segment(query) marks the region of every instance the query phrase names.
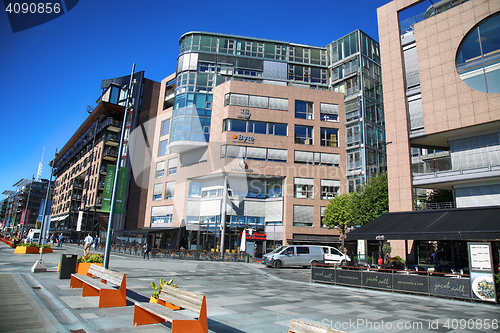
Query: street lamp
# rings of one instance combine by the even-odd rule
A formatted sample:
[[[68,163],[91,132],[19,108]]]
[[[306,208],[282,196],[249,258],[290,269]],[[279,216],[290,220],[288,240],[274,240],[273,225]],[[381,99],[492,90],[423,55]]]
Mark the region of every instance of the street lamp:
[[[46,266],[42,260],[43,253],[44,237],[44,233],[45,227],[49,230],[49,226],[45,226],[45,218],[46,213],[48,206],[48,201],[49,201],[51,185],[54,167],[55,160],[57,156],[57,148],[55,151],[54,158],[51,165],[51,171],[48,184],[46,195],[45,203],[42,212],[42,223],[40,235],[40,256],[39,260],[35,262],[31,269],[33,273],[43,272],[47,272]]]
[[[137,81],[133,78],[135,69],[135,62],[133,65],[127,92],[128,93],[127,97],[122,125],[116,166],[113,184],[110,207],[105,249],[103,265],[104,269],[109,267],[109,261],[111,246],[111,238],[113,230],[113,222],[114,218],[115,204],[116,194],[118,186],[118,181],[120,168],[122,153],[124,138],[129,110],[133,109],[134,106],[132,101],[133,97],[133,85],[137,84]]]
[[[385,241],[385,236],[383,235],[379,235],[374,238],[379,241],[379,257],[378,264],[381,265],[382,265],[383,261],[382,254],[382,246],[384,239]]]

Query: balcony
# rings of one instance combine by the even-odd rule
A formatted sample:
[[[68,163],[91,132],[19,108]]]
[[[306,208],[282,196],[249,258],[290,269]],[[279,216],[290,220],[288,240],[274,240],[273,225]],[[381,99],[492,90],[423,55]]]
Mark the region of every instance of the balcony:
[[[116,161],[118,153],[118,149],[114,148],[108,148],[103,151],[103,156],[102,154],[104,160],[112,161]]]
[[[104,144],[110,146],[115,147],[119,145],[120,136],[116,133],[108,133],[104,138]]]

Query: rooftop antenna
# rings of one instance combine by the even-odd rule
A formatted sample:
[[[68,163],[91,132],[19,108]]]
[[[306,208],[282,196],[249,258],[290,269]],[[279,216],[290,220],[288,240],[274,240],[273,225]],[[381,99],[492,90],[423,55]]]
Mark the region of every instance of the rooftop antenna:
[[[43,163],[42,165],[44,152],[45,147],[44,146],[42,153],[41,161],[39,163],[37,175],[37,182],[40,182],[42,173],[42,169]]]

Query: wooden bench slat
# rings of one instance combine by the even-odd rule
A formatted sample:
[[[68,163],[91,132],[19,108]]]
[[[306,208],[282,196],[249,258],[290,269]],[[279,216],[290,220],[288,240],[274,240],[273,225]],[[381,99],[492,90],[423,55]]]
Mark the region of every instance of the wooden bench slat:
[[[193,317],[188,317],[182,314],[177,311],[172,310],[162,305],[156,303],[140,302],[135,302],[135,305],[145,309],[155,315],[165,319],[167,321],[171,322],[174,320],[193,320]]]

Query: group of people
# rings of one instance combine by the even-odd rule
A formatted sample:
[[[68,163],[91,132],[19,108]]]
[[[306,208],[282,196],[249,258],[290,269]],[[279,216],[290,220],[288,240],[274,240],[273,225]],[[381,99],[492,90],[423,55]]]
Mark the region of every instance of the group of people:
[[[97,236],[94,238],[93,239],[90,233],[85,237],[84,242],[84,254],[89,254],[92,246],[93,246],[94,250],[95,251],[96,251],[99,243],[99,237]]]

